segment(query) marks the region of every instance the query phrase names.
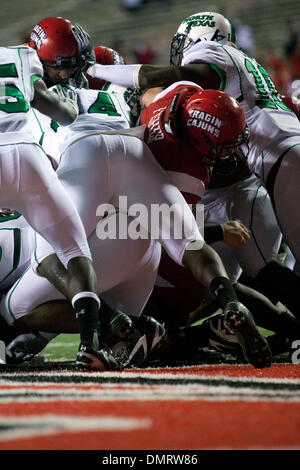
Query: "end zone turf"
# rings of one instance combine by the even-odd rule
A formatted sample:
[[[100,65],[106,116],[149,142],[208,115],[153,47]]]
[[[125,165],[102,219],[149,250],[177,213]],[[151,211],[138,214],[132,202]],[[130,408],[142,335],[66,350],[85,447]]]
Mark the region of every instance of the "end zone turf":
[[[86,450],[193,449],[300,449],[300,365],[277,363],[266,369],[254,369],[251,365],[209,364],[126,370],[122,372],[85,372],[76,370],[70,363],[65,369],[37,370],[2,370],[0,384],[0,449]]]

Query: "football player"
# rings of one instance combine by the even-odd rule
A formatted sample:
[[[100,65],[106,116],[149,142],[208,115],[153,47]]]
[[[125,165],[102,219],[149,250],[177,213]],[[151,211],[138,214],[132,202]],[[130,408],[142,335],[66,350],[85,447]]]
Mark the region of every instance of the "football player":
[[[84,73],[91,64],[95,63],[95,54],[90,42],[90,37],[79,24],[74,24],[68,20],[61,17],[49,17],[42,20],[34,26],[30,36],[29,46],[36,50],[38,56],[43,66],[44,74],[44,79],[48,87],[58,84],[68,84],[80,87],[88,87],[88,83]]]
[[[250,131],[249,151],[247,161],[250,170],[259,176],[270,196],[280,228],[296,259],[300,257],[300,222],[297,207],[299,197],[300,125],[296,116],[286,105],[277,91],[267,71],[253,59],[249,57],[235,47],[235,36],[231,23],[220,14],[212,12],[202,12],[189,16],[183,21],[174,37],[171,47],[171,66],[167,67],[145,65],[111,66],[93,65],[88,71],[91,76],[102,78],[124,86],[132,86],[144,88],[167,86],[171,83],[180,80],[190,80],[205,88],[222,89],[238,100],[244,111]],[[299,302],[293,293],[299,289],[299,283],[293,274],[278,263],[271,261],[261,268],[257,276],[259,284],[263,284],[266,293],[276,291],[279,299],[292,310],[299,309]]]
[[[98,353],[98,310],[100,302],[96,290],[97,282],[83,225],[72,201],[65,191],[41,148],[36,142],[31,132],[30,117],[33,107],[63,125],[68,125],[78,117],[78,110],[76,98],[72,90],[65,90],[58,85],[55,93],[48,90],[42,78],[43,70],[36,53],[31,47],[9,47],[0,49],[0,63],[2,79],[0,115],[1,136],[1,206],[12,208],[22,214],[35,231],[49,243],[54,253],[53,258],[58,263],[60,271],[68,276],[66,285],[61,287],[58,272],[48,271],[48,260],[41,260],[39,272],[63,291],[72,304],[77,315],[80,311],[79,325],[81,341],[80,347],[90,346],[94,348],[100,366],[109,361],[109,356],[105,353]],[[111,363],[116,364],[112,357]]]
[[[78,24],[74,24],[65,18],[57,17],[50,17],[42,20],[34,26],[30,38],[29,46],[36,50],[44,68],[44,79],[48,87],[50,87],[58,83],[63,84],[68,84],[77,87],[81,87],[101,90],[102,89],[113,91],[122,95],[130,108],[132,122],[135,123],[138,117],[140,111],[139,102],[139,92],[131,88],[120,87],[103,80],[94,79],[85,71],[94,63],[103,64],[124,64],[124,60],[117,51],[107,47],[101,46],[92,47],[88,33]]]

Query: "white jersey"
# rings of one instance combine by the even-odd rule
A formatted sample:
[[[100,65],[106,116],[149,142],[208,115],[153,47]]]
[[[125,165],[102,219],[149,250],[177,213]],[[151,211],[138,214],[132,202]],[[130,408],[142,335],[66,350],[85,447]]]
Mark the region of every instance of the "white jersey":
[[[253,59],[234,47],[227,45],[221,45],[215,42],[209,41],[204,43],[197,43],[184,53],[182,65],[198,62],[210,64],[218,74],[221,80],[220,89],[235,98],[242,106],[250,132],[250,151],[248,157],[248,164],[252,171],[263,177],[263,151],[276,149],[277,144],[286,138],[300,135],[300,124],[296,116],[284,103],[267,71]],[[271,159],[276,160],[273,151]]]
[[[140,115],[141,111],[140,97],[142,93],[141,89],[125,87],[108,82],[107,81],[102,90],[110,93],[114,93],[121,94],[129,108],[130,123],[133,126],[137,125],[138,119]]]
[[[52,120],[47,116],[35,110],[32,117],[32,127],[36,139],[43,148],[46,154],[54,158],[58,164],[61,155],[69,145],[80,138],[100,132],[128,129],[131,125],[131,112],[130,108],[125,101],[123,94],[119,90],[109,91],[103,91],[84,89],[75,89],[80,107],[80,114],[75,122],[68,126],[61,127],[57,122]]]
[[[36,79],[42,79],[43,73],[42,66],[35,51],[31,47],[20,46],[18,47],[0,47],[0,122],[1,144],[24,142],[34,142],[30,127],[31,111],[30,103],[33,99],[34,95],[34,90],[33,85]]]
[[[57,122],[53,120],[46,115],[41,113],[37,110],[33,110],[32,115],[31,122],[31,126],[32,132],[36,140],[42,147],[44,151],[47,155],[52,157],[58,165],[60,154],[58,147],[57,131],[60,126]]]
[[[30,264],[32,253],[34,249],[35,238],[33,229],[29,226],[25,219],[18,213],[7,215],[1,212],[0,217],[0,290],[2,290],[12,286],[23,273]]]

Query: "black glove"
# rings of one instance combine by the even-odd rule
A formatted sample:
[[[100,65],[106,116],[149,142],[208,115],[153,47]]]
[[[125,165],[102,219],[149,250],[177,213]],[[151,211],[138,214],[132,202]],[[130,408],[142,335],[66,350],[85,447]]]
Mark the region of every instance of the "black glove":
[[[78,24],[75,24],[72,30],[78,45],[78,49],[79,61],[80,72],[84,72],[91,66],[95,64],[96,60],[95,54],[92,47],[89,34]]]

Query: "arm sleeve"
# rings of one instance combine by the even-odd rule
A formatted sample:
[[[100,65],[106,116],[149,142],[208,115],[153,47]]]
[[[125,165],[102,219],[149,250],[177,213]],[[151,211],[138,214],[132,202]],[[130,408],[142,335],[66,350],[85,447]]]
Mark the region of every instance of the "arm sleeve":
[[[140,67],[141,69],[142,64],[116,65],[105,65],[95,64],[88,68],[87,72],[91,77],[101,79],[124,87],[139,88],[139,82],[138,78]]]

